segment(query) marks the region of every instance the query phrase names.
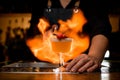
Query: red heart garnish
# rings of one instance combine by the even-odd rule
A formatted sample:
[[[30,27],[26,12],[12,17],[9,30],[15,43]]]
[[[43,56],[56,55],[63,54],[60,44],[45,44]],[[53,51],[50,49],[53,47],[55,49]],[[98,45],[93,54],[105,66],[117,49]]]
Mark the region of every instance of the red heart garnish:
[[[58,34],[57,35],[58,40],[59,39],[63,39],[67,37],[63,34],[61,33],[60,33]]]

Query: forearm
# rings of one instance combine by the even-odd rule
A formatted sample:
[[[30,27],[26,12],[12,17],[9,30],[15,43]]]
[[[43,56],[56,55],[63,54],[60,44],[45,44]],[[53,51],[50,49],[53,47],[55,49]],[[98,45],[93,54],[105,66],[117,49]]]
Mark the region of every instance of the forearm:
[[[107,49],[108,44],[108,40],[105,36],[101,35],[97,35],[93,37],[92,40],[88,55],[86,54],[82,54],[71,61],[66,67],[66,71],[70,71],[74,72],[78,71],[79,72],[85,72],[83,71],[91,72],[100,67],[101,65],[102,60],[103,60],[105,53]]]
[[[109,42],[107,38],[105,36],[101,35],[97,35],[93,37],[92,40],[91,44],[88,55],[93,57],[97,58],[98,62],[100,62],[100,64],[103,59],[108,46],[108,42]]]

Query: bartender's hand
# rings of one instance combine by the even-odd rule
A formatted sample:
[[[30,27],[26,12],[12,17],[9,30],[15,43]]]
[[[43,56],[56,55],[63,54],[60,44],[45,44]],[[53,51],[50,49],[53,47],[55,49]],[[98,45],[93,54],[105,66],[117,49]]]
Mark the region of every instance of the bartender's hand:
[[[72,60],[72,61],[65,66],[66,70],[66,71],[75,72],[87,72],[85,71],[90,72],[91,72],[97,69],[98,67],[99,69],[101,64],[97,58],[90,56],[86,54],[81,54],[81,55]]]

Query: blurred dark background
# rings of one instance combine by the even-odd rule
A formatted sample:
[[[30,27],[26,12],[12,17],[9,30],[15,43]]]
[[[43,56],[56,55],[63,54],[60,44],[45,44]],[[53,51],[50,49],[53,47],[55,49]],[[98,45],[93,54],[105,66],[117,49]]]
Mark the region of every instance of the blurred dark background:
[[[24,13],[32,11],[31,10],[31,1],[33,0],[0,0],[0,12],[3,13],[8,13],[12,12],[15,13],[13,12],[17,13],[16,12],[20,13]]]

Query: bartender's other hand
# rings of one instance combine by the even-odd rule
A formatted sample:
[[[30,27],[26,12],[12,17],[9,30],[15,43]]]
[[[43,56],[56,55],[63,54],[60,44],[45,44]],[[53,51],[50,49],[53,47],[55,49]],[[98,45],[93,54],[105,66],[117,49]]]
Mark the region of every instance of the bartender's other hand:
[[[92,56],[90,56],[86,54],[81,54],[81,55],[72,60],[72,61],[65,66],[66,70],[66,71],[75,72],[87,72],[85,71],[90,72],[91,72],[97,69],[98,67],[99,69],[101,64],[98,59]]]

